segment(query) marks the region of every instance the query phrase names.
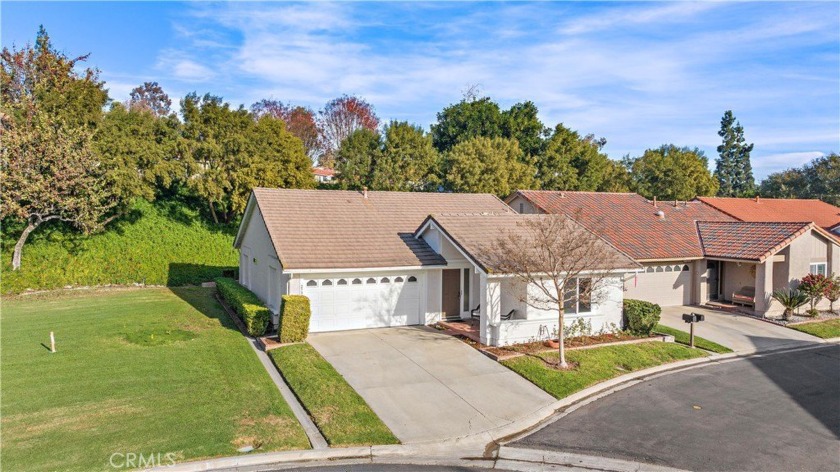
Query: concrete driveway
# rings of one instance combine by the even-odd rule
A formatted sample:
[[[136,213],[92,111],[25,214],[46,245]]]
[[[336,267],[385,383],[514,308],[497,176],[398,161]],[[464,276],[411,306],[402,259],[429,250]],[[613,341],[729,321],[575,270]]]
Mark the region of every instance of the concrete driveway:
[[[673,328],[688,331],[689,327],[681,318],[682,314],[693,312],[705,314],[705,321],[696,324],[694,334],[730,348],[739,353],[748,353],[820,343],[820,339],[798,331],[746,316],[692,306],[676,306],[674,307],[663,307],[660,323]]]
[[[426,327],[405,327],[311,334],[308,340],[337,370],[366,401],[398,438],[404,443],[446,439],[477,433],[505,425],[554,402],[553,398],[523,378],[456,339]]]

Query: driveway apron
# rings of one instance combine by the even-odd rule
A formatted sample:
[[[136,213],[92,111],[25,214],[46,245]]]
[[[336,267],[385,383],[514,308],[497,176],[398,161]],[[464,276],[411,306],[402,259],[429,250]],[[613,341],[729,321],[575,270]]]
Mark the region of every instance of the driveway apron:
[[[689,331],[689,326],[682,319],[682,314],[694,312],[704,314],[705,320],[695,325],[695,331],[696,335],[726,346],[739,353],[744,354],[784,348],[803,346],[820,343],[820,339],[802,332],[746,316],[692,306],[662,307],[661,323],[667,326],[685,331]]]
[[[554,402],[553,398],[523,378],[456,339],[427,327],[403,327],[311,334],[308,340],[356,390],[403,443],[448,439],[478,433],[508,424]]]

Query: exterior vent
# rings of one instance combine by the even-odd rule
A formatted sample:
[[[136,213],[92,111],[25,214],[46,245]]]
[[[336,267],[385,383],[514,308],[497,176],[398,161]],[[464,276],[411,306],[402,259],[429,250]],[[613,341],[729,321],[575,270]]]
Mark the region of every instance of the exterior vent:
[[[660,210],[656,212],[657,217],[661,220],[664,220],[665,218],[665,213],[661,210]]]

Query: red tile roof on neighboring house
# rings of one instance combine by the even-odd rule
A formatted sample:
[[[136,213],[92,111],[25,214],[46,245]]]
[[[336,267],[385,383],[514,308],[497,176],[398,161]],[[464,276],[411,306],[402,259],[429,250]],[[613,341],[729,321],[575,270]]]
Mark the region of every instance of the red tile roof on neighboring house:
[[[660,201],[656,204],[635,193],[618,193],[521,190],[510,196],[508,202],[520,194],[545,213],[560,213],[568,215],[638,261],[691,259],[704,257],[695,225],[697,221],[736,221],[734,218],[700,202],[672,202]]]
[[[735,259],[762,262],[768,257],[782,249],[794,240],[815,226],[810,222],[697,222],[697,229],[705,255],[712,258]]]
[[[486,194],[424,193],[372,191],[368,192],[329,190],[306,190],[255,188],[253,192],[254,200],[262,215],[265,225],[284,270],[358,268],[413,267],[447,264],[445,260],[431,249],[424,241],[414,238],[413,233],[430,213],[459,212],[472,213],[491,212],[512,213],[511,209],[494,195]],[[240,244],[243,230],[247,225],[253,211],[249,202],[250,214],[247,210],[234,245]]]
[[[312,170],[313,174],[317,176],[332,177],[334,176],[335,172],[333,169],[322,167],[314,167]]]
[[[738,220],[757,222],[799,222],[806,221],[811,222],[828,231],[840,224],[840,208],[816,199],[790,199],[750,198],[699,197],[696,199],[727,214]],[[833,235],[840,240],[840,235]]]

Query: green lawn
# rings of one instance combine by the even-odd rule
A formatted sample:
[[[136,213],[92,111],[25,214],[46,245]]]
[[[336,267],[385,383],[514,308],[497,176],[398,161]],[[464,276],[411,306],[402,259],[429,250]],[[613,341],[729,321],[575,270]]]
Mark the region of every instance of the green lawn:
[[[840,337],[840,319],[826,320],[828,321],[815,322],[789,326],[790,328],[816,336],[824,339]]]
[[[278,348],[269,352],[275,363],[330,445],[341,446],[387,444],[397,444],[398,440],[358,394],[344,379],[314,348],[307,344],[296,344]]]
[[[661,324],[657,324],[653,331],[660,333],[674,336],[676,342],[687,345],[690,343],[690,334],[687,332],[666,326]],[[706,339],[695,335],[695,347],[717,353],[729,353],[734,351],[729,348]]]
[[[689,348],[675,343],[648,342],[644,343],[609,346],[591,349],[566,351],[567,362],[579,364],[573,370],[561,371],[548,366],[542,359],[556,364],[558,357],[557,352],[548,352],[505,360],[501,363],[516,372],[550,394],[559,399],[602,381],[634,371],[682,360],[705,356],[705,351]]]
[[[223,312],[212,296],[212,289],[192,288],[162,289],[151,288],[68,293],[3,299],[2,324],[2,470],[110,470],[109,459],[113,453],[176,453],[181,460],[236,454],[236,449],[248,443],[259,447],[257,451],[310,448],[307,437],[246,341]],[[50,330],[56,333],[57,354],[48,352]]]

